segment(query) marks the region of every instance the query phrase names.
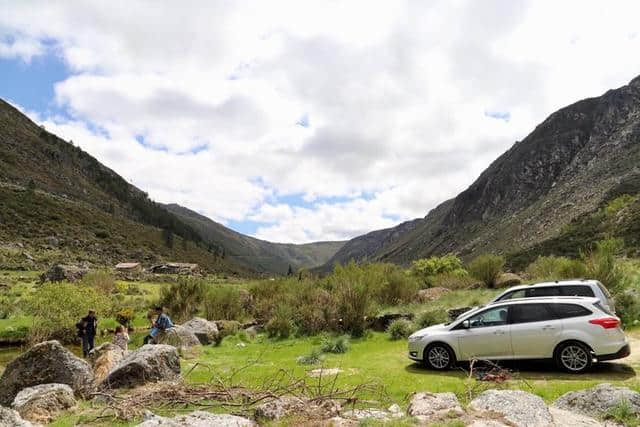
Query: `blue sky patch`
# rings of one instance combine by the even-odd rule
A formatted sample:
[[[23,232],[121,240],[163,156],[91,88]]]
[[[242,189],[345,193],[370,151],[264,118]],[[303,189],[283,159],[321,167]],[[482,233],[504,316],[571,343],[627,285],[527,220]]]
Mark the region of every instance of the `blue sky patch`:
[[[484,115],[491,118],[496,119],[502,120],[508,123],[511,117],[511,116],[510,112],[506,111],[490,110],[485,110]]]
[[[296,125],[306,128],[309,128],[310,126],[310,121],[308,113],[305,113],[297,120]]]

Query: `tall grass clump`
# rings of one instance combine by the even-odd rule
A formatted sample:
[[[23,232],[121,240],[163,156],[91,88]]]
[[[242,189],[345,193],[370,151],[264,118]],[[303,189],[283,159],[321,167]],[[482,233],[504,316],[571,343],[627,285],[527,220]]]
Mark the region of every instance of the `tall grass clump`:
[[[378,303],[388,305],[395,305],[409,302],[413,300],[421,286],[414,276],[408,274],[398,266],[391,264],[379,264],[380,271],[376,273],[380,276],[378,285],[375,294]],[[369,268],[375,268],[373,265]]]
[[[203,279],[187,277],[179,278],[176,283],[166,285],[161,289],[158,304],[166,308],[166,310],[175,321],[180,322],[188,320],[194,316],[200,309],[206,290],[206,285]]]
[[[348,351],[350,346],[349,337],[345,335],[341,335],[343,336],[333,337],[325,336],[322,341],[320,348],[323,353],[329,353],[342,354]]]
[[[526,268],[527,274],[533,278],[540,280],[554,280],[576,278],[583,278],[587,276],[587,269],[585,264],[580,260],[550,255],[551,256],[540,256]]]
[[[448,318],[446,311],[443,309],[434,309],[419,314],[416,320],[416,325],[421,328],[424,328],[446,322]]]
[[[502,271],[505,264],[505,258],[502,256],[488,254],[484,255],[481,255],[473,259],[469,264],[468,269],[471,275],[484,283],[487,287],[492,288],[495,286],[495,282],[499,275]]]
[[[589,278],[598,280],[606,286],[611,291],[615,293],[618,292],[624,276],[621,268],[617,260],[624,247],[624,241],[619,238],[607,238],[596,243],[594,248],[582,253],[582,258],[585,265],[587,274]]]
[[[110,295],[116,291],[116,284],[115,279],[112,273],[106,270],[97,270],[95,271],[90,271],[82,278],[81,282],[82,284],[96,289],[105,294]]]
[[[312,365],[320,363],[323,359],[322,353],[319,348],[313,348],[310,353],[306,355],[300,356],[296,359],[297,363],[303,365]]]
[[[412,333],[414,329],[413,324],[409,321],[405,319],[397,319],[390,323],[387,329],[387,332],[391,340],[398,340],[406,338]]]
[[[213,286],[206,290],[202,303],[204,315],[208,320],[240,320],[244,315],[244,310],[241,292],[235,286]]]
[[[290,308],[286,306],[281,306],[277,308],[274,316],[269,320],[265,326],[265,330],[270,338],[281,339],[285,339],[291,336],[295,330],[295,325],[292,319],[292,312]]]

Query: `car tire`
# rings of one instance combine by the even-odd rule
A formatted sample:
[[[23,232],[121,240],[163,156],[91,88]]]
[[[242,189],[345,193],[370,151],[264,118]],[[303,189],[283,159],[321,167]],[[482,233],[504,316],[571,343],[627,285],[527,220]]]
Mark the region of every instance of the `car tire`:
[[[561,369],[569,373],[580,374],[585,372],[591,368],[593,360],[592,352],[590,348],[584,344],[576,341],[572,341],[561,344],[557,349],[555,355],[555,361],[557,366]]]
[[[443,371],[448,369],[455,364],[455,357],[451,349],[447,345],[439,343],[435,343],[430,345],[424,350],[423,363],[428,367],[434,370],[438,370]]]

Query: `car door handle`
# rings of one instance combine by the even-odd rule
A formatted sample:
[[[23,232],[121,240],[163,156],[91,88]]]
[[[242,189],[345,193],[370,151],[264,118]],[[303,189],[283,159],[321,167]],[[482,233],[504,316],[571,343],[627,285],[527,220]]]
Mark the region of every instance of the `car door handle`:
[[[505,331],[497,330],[493,332],[495,333],[493,334],[498,335],[504,335],[505,333]]]
[[[547,325],[542,328],[544,330],[551,330],[555,329],[555,327],[550,325]]]

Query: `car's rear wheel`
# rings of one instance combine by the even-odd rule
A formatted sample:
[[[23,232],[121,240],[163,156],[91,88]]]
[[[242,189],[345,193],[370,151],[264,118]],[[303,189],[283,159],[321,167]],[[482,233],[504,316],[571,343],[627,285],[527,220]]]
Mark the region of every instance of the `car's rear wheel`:
[[[569,342],[561,345],[556,352],[556,363],[558,367],[568,372],[577,374],[585,372],[591,367],[593,358],[590,349],[584,344],[577,342]]]
[[[455,356],[449,347],[443,344],[436,343],[429,346],[425,349],[423,360],[425,364],[432,369],[437,370],[447,370],[455,363]]]

